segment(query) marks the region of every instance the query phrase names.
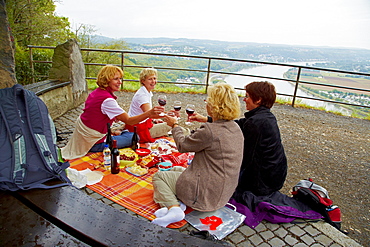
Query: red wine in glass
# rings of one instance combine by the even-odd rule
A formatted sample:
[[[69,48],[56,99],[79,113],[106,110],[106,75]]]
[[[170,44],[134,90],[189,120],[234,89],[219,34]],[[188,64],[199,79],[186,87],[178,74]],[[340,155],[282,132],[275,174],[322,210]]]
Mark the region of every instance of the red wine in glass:
[[[158,102],[160,106],[165,106],[167,102],[167,98],[166,95],[159,95],[158,98]]]
[[[167,102],[165,101],[167,100],[159,99],[158,98],[158,102],[160,106],[165,106]]]
[[[173,106],[175,111],[180,111],[181,109],[181,101],[174,101],[174,106]]]
[[[186,109],[186,113],[189,115],[192,115],[193,114],[195,110],[193,109],[188,109],[190,108]]]
[[[188,115],[187,123],[186,121],[185,124],[188,125],[192,125],[192,124],[189,119],[190,115],[194,114],[195,110],[195,106],[191,104],[187,104],[186,108],[186,112]]]

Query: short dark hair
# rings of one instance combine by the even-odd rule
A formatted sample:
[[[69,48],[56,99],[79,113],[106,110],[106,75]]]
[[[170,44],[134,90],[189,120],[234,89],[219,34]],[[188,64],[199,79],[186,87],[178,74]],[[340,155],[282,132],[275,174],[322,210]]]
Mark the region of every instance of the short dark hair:
[[[276,94],[275,87],[272,83],[265,81],[256,81],[250,83],[245,86],[245,89],[249,96],[252,100],[254,102],[258,102],[256,101],[260,100],[259,104],[268,108],[272,108],[272,107],[275,102],[276,98]]]

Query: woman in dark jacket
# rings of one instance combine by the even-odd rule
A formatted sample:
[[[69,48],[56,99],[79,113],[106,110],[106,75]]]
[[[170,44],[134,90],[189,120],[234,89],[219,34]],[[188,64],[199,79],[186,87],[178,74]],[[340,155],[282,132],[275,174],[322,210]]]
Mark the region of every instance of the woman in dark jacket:
[[[246,95],[244,99],[248,112],[244,113],[245,117],[236,121],[242,130],[244,137],[244,152],[243,159],[238,186],[234,195],[237,196],[241,194],[245,191],[251,191],[255,196],[268,195],[281,189],[284,183],[287,173],[287,161],[281,140],[279,128],[275,116],[271,113],[270,109],[273,105],[276,99],[276,94],[274,85],[268,82],[253,82],[245,86],[246,91]]]
[[[287,172],[287,161],[281,140],[280,133],[275,116],[271,113],[270,109],[273,105],[276,99],[276,93],[274,85],[265,81],[260,82],[253,82],[245,86],[246,94],[244,100],[248,112],[245,113],[245,118],[235,120],[243,132],[244,138],[244,151],[243,158],[238,185],[233,197],[238,198],[242,196],[246,190],[257,196],[269,195],[281,189],[286,178]],[[197,114],[191,117],[191,120],[200,122],[211,121],[211,119]]]

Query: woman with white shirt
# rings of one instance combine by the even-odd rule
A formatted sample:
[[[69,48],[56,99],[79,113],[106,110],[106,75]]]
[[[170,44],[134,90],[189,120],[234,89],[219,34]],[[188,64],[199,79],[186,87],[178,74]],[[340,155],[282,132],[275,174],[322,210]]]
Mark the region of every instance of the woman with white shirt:
[[[151,110],[152,108],[152,99],[153,95],[152,91],[155,87],[157,83],[157,70],[152,68],[144,68],[140,74],[140,81],[141,85],[140,89],[136,92],[132,100],[128,114],[131,117],[139,115]],[[154,142],[154,138],[168,135],[168,133],[171,129],[167,124],[161,121],[158,123],[153,123],[152,118],[148,118],[138,124],[132,125],[125,124],[125,128],[131,132],[134,130],[134,126],[137,126],[137,132],[140,138],[140,142]]]

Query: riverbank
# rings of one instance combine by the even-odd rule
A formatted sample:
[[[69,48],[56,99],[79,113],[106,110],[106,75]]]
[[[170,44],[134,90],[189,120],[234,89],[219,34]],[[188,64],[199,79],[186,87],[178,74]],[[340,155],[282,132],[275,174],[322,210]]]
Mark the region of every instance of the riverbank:
[[[293,95],[295,90],[295,83],[288,81],[282,80],[283,78],[295,80],[297,75],[292,75],[288,72],[290,67],[274,65],[265,65],[263,66],[259,66],[238,71],[239,74],[249,75],[247,76],[228,75],[223,78],[226,82],[230,84],[235,88],[244,88],[245,85],[256,80],[267,80],[275,85],[276,91],[280,94]],[[369,113],[365,110],[366,108],[354,107],[346,105],[330,103],[325,101],[313,100],[301,98],[296,100],[297,104],[307,105],[308,107],[312,107],[349,116],[353,115],[360,118],[366,118]],[[295,94],[303,97],[318,98],[325,100],[334,100],[347,102],[347,100],[338,98],[332,95],[325,97],[321,94],[313,92],[315,85],[304,84],[300,84]],[[352,81],[341,77],[341,84],[332,83],[336,85],[346,86],[343,81]],[[278,80],[254,77],[252,75],[261,76],[267,78],[282,78]],[[320,86],[319,90],[332,90],[333,88]],[[280,95],[279,97],[284,100],[284,99],[291,100],[291,97],[284,96]],[[297,63],[293,63],[290,65],[307,65],[303,62],[298,62]],[[300,80],[305,81],[313,81],[310,79],[304,79],[304,76],[301,76]],[[358,87],[363,84],[351,85],[353,87]],[[361,104],[353,100],[349,102]],[[357,91],[351,90],[352,93],[358,93]],[[338,83],[340,82],[336,79],[332,79]],[[313,90],[310,90],[312,85]],[[342,88],[337,90],[342,91]]]

